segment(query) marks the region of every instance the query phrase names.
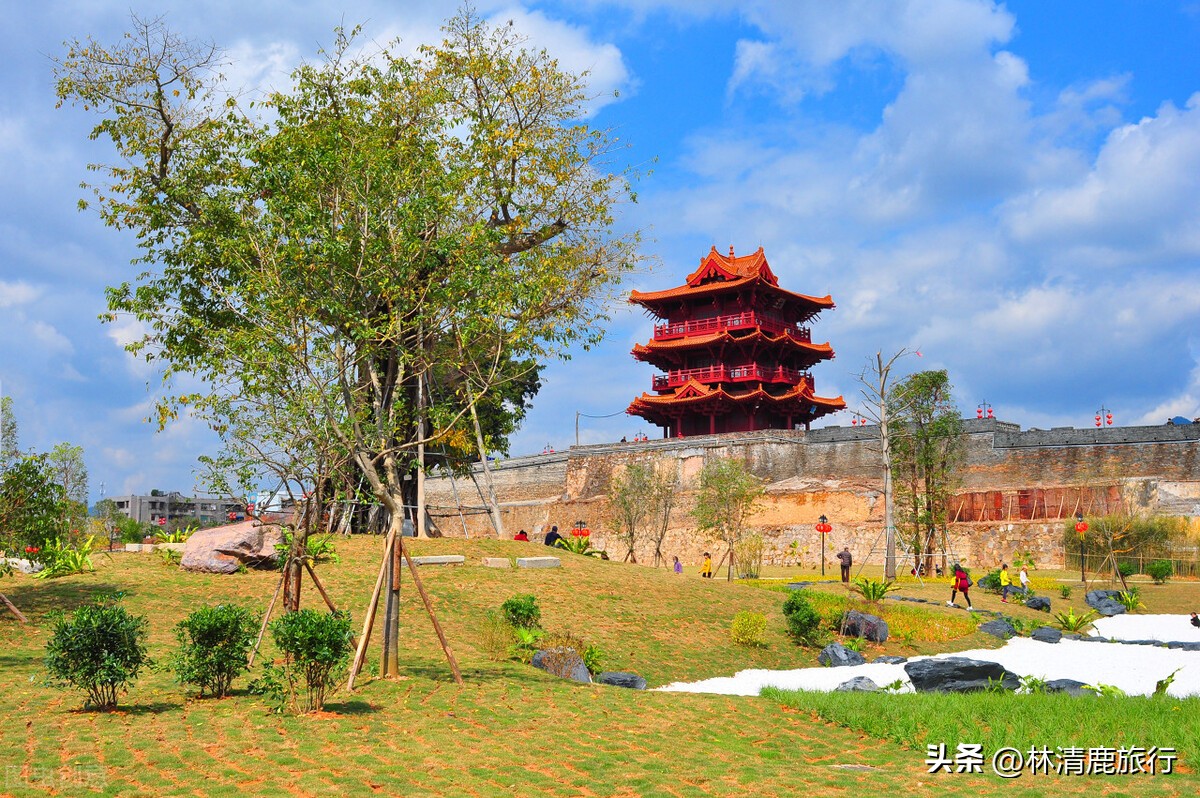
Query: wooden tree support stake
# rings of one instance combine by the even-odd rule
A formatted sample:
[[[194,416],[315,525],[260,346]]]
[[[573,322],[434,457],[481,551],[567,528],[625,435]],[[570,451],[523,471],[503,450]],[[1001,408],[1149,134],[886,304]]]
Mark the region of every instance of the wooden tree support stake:
[[[29,624],[28,619],[20,611],[4,594],[0,593],[0,601],[3,601],[4,605],[23,623]]]
[[[281,576],[262,622],[259,634],[254,647],[249,657],[248,666],[252,667],[264,636],[274,607],[287,576],[286,567]]]
[[[418,573],[417,567],[403,544],[403,537],[399,543],[401,552],[408,565],[415,585],[422,599],[452,671],[455,680],[458,685],[462,685],[463,681],[455,658],[447,642],[442,629],[436,617],[434,610]]]
[[[366,649],[368,645],[382,587],[385,578],[395,536],[395,529],[391,529],[385,539],[384,552],[379,572],[367,610],[365,614],[363,631],[353,661],[347,686],[347,690],[353,690],[356,677],[363,667]]]

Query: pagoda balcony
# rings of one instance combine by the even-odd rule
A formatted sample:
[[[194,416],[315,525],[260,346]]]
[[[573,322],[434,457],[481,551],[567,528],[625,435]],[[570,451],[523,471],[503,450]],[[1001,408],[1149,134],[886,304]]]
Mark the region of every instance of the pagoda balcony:
[[[654,326],[654,338],[659,341],[675,339],[692,335],[759,328],[766,332],[777,334],[787,334],[796,339],[808,343],[812,342],[810,328],[790,323],[771,315],[749,311],[740,313],[718,316],[712,318],[668,323]]]
[[[689,369],[673,370],[664,375],[656,375],[653,379],[653,387],[655,391],[663,391],[681,386],[693,379],[704,384],[755,382],[782,383],[793,385],[805,383],[811,392],[814,388],[814,381],[810,373],[780,366],[767,368],[754,364],[737,366],[724,365]]]

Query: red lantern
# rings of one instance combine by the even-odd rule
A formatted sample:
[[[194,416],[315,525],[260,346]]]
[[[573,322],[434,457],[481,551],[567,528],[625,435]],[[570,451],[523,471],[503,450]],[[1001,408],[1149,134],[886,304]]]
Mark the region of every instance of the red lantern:
[[[161,517],[157,520],[157,524],[160,526],[165,526],[166,524],[167,519],[165,517]]]
[[[1112,425],[1113,423],[1113,416],[1111,413],[1107,413],[1109,414],[1106,414],[1106,421],[1107,425]]]
[[[1087,523],[1079,520],[1075,526],[1076,531],[1081,534],[1081,535],[1087,531],[1089,527]]]
[[[993,409],[989,406],[987,413],[987,417],[990,419],[994,418],[994,414]]]
[[[980,408],[977,408],[977,418],[981,419],[982,417],[983,419],[983,410],[980,406]]]
[[[817,531],[822,534],[826,534],[832,531],[832,526],[828,523],[823,522],[817,523],[814,527],[815,531]]]

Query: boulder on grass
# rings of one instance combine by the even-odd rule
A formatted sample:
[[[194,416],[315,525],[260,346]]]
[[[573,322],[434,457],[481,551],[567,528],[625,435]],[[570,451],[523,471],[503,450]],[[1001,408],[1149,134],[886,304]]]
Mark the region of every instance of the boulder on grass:
[[[580,655],[573,648],[565,647],[540,650],[533,655],[532,665],[553,675],[583,683],[592,683],[590,674]]]
[[[1051,693],[1066,693],[1072,696],[1093,696],[1097,695],[1096,691],[1079,681],[1070,679],[1057,679],[1047,681],[1045,687],[1046,692]]]
[[[1052,627],[1045,626],[1035,629],[1030,636],[1033,640],[1054,644],[1059,643],[1063,636],[1061,631]]]
[[[1025,606],[1028,608],[1041,611],[1049,612],[1051,609],[1051,603],[1049,599],[1041,596],[1034,596],[1025,601]]]
[[[865,664],[866,660],[860,653],[846,648],[842,644],[834,642],[826,646],[818,655],[818,662],[822,665],[828,667],[834,667],[851,666]]]
[[[629,672],[601,672],[596,678],[597,683],[637,690],[645,690],[647,686],[647,682],[644,678],[637,674]]]
[[[1020,679],[1018,675],[1007,670],[998,663],[975,660],[963,657],[947,657],[948,658],[918,660],[906,663],[904,669],[918,692],[974,692],[987,690],[998,684],[1006,690],[1015,691],[1020,685]]]
[[[1002,618],[998,618],[979,625],[978,630],[1004,640],[1014,637],[1016,633],[1014,627],[1006,620]]]
[[[1086,604],[1101,615],[1108,617],[1123,614],[1127,611],[1125,606],[1116,599],[1120,591],[1110,590],[1094,590],[1088,592],[1085,597]]]
[[[888,639],[888,626],[882,618],[854,610],[850,610],[844,614],[841,623],[843,634],[853,637],[862,637],[872,642],[881,643]]]
[[[834,691],[841,692],[878,692],[880,688],[874,681],[867,677],[862,676],[858,676],[837,686]]]
[[[263,524],[257,520],[247,520],[242,522],[196,531],[187,541],[180,564],[184,570],[209,573],[228,574],[237,572],[241,567],[252,568],[275,568],[279,555],[275,547],[283,541],[282,527],[272,524]]]

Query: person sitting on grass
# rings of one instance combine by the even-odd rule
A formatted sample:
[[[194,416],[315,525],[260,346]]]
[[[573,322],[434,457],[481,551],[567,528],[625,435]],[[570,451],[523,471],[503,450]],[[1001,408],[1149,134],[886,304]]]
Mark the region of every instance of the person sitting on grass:
[[[1198,617],[1197,612],[1192,612],[1190,618],[1190,623],[1195,627],[1200,627],[1200,617]]]
[[[558,531],[558,527],[556,525],[552,525],[549,533],[545,536],[544,543],[547,546],[554,546],[558,540],[561,540],[562,538]]]
[[[528,541],[529,539],[527,532],[522,528],[514,537],[513,539],[517,541]]]

